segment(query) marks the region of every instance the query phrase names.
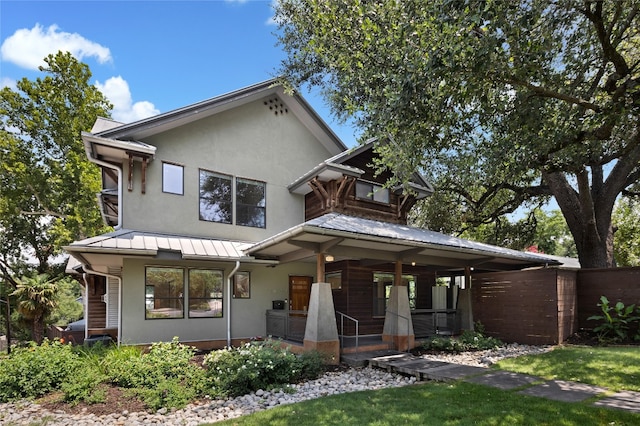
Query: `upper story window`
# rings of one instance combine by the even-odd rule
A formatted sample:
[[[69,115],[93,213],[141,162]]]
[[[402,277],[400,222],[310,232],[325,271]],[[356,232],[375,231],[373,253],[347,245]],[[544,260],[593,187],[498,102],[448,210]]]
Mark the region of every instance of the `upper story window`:
[[[232,177],[204,170],[200,170],[199,177],[199,215],[201,220],[232,224],[232,219],[233,198],[232,185]]]
[[[231,224],[235,222],[236,225],[266,228],[266,183],[244,178],[235,178],[235,187],[233,186],[234,180],[231,176],[204,170],[200,170],[199,181],[199,216],[201,220]],[[234,207],[235,209],[235,221],[234,218]]]
[[[266,222],[266,186],[264,182],[257,181],[241,178],[236,178],[236,224],[238,225],[265,228]]]
[[[389,189],[385,188],[381,185],[374,183],[360,180],[356,182],[356,197],[360,199],[365,199],[387,204],[389,204],[390,200]]]
[[[162,191],[167,193],[171,193],[180,195],[184,195],[184,170],[183,166],[162,162]]]

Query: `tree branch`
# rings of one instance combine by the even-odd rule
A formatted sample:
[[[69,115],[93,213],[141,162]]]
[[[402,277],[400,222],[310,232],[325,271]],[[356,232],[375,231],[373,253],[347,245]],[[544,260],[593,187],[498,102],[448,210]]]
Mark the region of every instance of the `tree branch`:
[[[541,86],[512,77],[506,80],[506,82],[517,86],[524,87],[528,89],[538,96],[546,98],[558,99],[573,104],[578,105],[590,110],[597,112],[601,112],[601,107],[589,101],[572,96],[560,93],[556,91],[545,88]]]

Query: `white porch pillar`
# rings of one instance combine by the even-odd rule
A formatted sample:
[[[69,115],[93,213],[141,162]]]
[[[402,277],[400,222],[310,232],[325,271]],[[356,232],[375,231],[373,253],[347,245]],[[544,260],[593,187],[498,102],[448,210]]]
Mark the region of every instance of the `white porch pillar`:
[[[330,283],[319,282],[312,284],[304,340],[304,350],[316,350],[327,355],[327,363],[336,364],[340,363],[340,346],[335,315],[335,311]]]
[[[460,326],[462,330],[467,330],[474,331],[474,325],[471,294],[471,269],[468,267],[465,268],[465,288],[458,291],[457,308],[457,315],[459,315],[460,321]]]

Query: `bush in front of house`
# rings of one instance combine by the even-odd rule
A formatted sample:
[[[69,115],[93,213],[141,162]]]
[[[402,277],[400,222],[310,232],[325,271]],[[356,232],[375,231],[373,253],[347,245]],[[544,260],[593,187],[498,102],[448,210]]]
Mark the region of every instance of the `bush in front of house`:
[[[57,340],[51,341],[46,338],[40,346],[32,342],[26,347],[13,347],[10,355],[0,357],[0,403],[25,398],[31,398],[43,395],[49,392],[60,389],[63,382],[78,369],[81,363],[80,358],[71,345],[63,344]]]
[[[433,337],[425,341],[422,345],[422,349],[429,350],[450,352],[461,353],[459,352],[486,350],[493,349],[504,346],[503,342],[496,338],[484,335],[482,331],[477,331],[465,330],[459,337],[443,337],[439,336]]]
[[[324,370],[323,356],[316,352],[308,352],[298,355],[291,353],[288,348],[281,348],[277,341],[266,340],[261,342],[247,343],[239,348],[228,348],[212,352],[205,357],[204,363],[206,367],[207,375],[213,393],[222,396],[238,396],[262,389],[271,389],[306,379],[317,378]]]

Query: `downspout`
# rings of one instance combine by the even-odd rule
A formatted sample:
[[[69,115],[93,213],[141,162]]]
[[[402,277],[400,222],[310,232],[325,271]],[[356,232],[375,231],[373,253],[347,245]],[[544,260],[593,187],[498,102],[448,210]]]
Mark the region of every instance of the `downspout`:
[[[232,297],[231,299],[232,289],[232,279],[235,274],[240,266],[240,261],[237,260],[233,269],[230,273],[227,278],[227,305],[228,309],[227,316],[227,347],[231,347],[231,305]]]
[[[121,344],[122,324],[122,281],[121,277],[114,275],[100,272],[92,270],[84,265],[83,266],[84,271],[89,274],[102,276],[108,278],[113,278],[118,280],[119,291],[118,304],[118,327],[117,342],[118,348]],[[89,329],[88,328],[88,321],[86,324],[85,330]]]

